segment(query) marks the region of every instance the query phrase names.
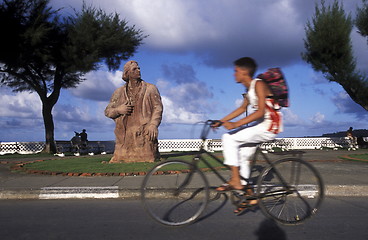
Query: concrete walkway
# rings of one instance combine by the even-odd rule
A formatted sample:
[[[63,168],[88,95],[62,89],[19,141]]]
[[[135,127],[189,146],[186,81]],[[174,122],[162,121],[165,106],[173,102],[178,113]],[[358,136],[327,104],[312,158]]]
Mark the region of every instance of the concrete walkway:
[[[21,160],[12,158],[7,159],[1,158],[0,163],[0,199],[57,199],[80,198],[139,198],[140,194],[140,186],[144,176],[94,176],[90,177],[82,176],[65,176],[59,175],[55,176],[30,174],[21,172],[12,172],[9,167],[20,161],[30,161],[30,159]],[[303,159],[311,163],[317,168],[321,175],[325,184],[326,195],[331,196],[368,196],[368,162],[344,160],[338,157],[350,154],[359,154],[368,153],[368,150],[360,150],[353,152],[341,150],[336,151],[306,150]],[[211,186],[216,186],[222,183],[214,178],[211,173],[207,173]],[[285,156],[276,156],[272,154],[267,154],[273,159],[281,158]],[[229,175],[228,171],[222,171],[225,175]]]

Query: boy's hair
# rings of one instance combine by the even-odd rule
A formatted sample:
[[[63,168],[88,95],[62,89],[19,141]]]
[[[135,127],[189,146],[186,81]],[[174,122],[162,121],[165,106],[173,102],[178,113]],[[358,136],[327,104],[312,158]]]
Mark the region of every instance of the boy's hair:
[[[253,59],[249,57],[244,57],[239,59],[238,58],[235,62],[234,60],[234,65],[243,68],[247,68],[245,69],[249,70],[249,75],[253,78],[254,75],[257,69],[257,65],[254,59]]]

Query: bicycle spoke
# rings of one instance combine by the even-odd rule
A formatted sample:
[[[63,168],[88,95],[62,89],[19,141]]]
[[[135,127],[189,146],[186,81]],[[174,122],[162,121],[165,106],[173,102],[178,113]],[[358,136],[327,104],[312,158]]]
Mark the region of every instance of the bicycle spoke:
[[[311,164],[296,158],[287,158],[271,163],[268,159],[269,167],[263,170],[258,179],[257,188],[254,195],[250,196],[231,195],[232,201],[235,205],[255,199],[259,199],[259,206],[265,215],[284,224],[297,224],[307,219],[315,214],[321,203],[324,196],[324,188],[321,178],[318,173]],[[173,160],[160,163],[153,168],[145,177],[141,188],[142,200],[145,209],[153,219],[163,224],[173,226],[188,224],[197,220],[206,207],[209,201],[215,201],[222,195],[217,193],[210,196],[208,184],[206,177],[195,165],[181,160]],[[211,125],[217,122],[209,120],[205,122],[201,135],[203,142],[199,151],[193,152],[195,162],[202,161],[210,168],[221,181],[227,181],[201,157],[201,153],[206,153],[205,146],[205,141]],[[217,159],[213,155],[209,154],[212,158]]]
[[[174,226],[188,224],[196,220],[204,210],[207,204],[209,197],[209,193],[208,184],[206,179],[202,172],[195,168],[190,164],[184,161],[177,160],[175,161],[169,161],[159,164],[150,172],[146,176],[143,182],[141,190],[142,192],[142,201],[146,210],[152,218],[163,224]],[[180,169],[185,169],[185,171],[180,171]],[[188,169],[192,169],[192,171],[187,171]]]
[[[278,161],[273,166],[266,169],[262,173],[258,182],[258,188],[261,189],[259,194],[260,202],[260,206],[263,212],[268,216],[284,224],[296,224],[301,222],[313,215],[320,204],[323,197],[323,184],[317,172],[310,164],[298,159],[291,158]]]

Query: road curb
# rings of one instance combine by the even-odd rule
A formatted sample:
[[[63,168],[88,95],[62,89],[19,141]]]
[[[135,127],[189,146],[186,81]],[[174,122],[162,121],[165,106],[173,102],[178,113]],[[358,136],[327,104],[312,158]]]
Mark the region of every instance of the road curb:
[[[43,200],[60,199],[132,199],[139,199],[141,194],[139,189],[118,189],[118,187],[50,187],[46,187],[48,188],[21,190],[0,190],[0,200],[15,199],[23,200],[28,199],[39,199]],[[330,197],[328,196],[361,197],[368,197],[368,185],[330,185],[325,187],[325,196]]]
[[[326,186],[325,191],[326,192],[325,195],[328,196],[351,196],[364,197],[368,196],[368,186],[366,185],[328,185],[330,186]]]
[[[0,200],[17,199],[21,200],[32,199],[39,199],[39,196],[41,192],[41,190],[29,189],[31,190],[1,190],[0,193]]]

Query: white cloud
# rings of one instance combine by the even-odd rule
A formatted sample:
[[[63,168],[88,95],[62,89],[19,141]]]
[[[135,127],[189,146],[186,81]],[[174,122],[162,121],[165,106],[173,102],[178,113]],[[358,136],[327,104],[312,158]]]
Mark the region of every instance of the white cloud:
[[[170,123],[175,123],[192,124],[201,121],[203,121],[205,118],[204,114],[199,113],[195,113],[188,111],[183,107],[179,104],[164,96],[162,96],[162,102],[164,107],[163,118],[162,122],[172,124]]]
[[[42,105],[38,95],[35,93],[22,92],[18,93],[7,93],[6,89],[2,89],[0,92],[2,93],[0,96],[0,117],[8,117],[31,118],[41,118],[41,111]]]
[[[125,83],[122,79],[122,71],[110,72],[101,70],[99,71],[88,72],[85,76],[86,80],[79,84],[77,88],[70,89],[70,92],[75,96],[80,98],[93,100],[100,101],[108,101],[112,94],[115,89],[121,86]]]
[[[55,106],[54,113],[55,131],[55,135],[57,139],[70,139],[74,135],[74,131],[79,131],[79,132],[83,129],[87,129],[87,132],[93,133],[90,140],[114,140],[114,133],[113,133],[115,125],[114,121],[112,119],[105,117],[104,112],[107,102],[89,102],[82,100],[77,100],[72,105],[60,103]]]
[[[289,1],[276,2],[272,1],[267,4],[260,4],[249,1],[211,1],[211,3],[191,0],[175,1],[160,0],[147,2],[142,0],[138,1],[120,1],[122,16],[127,15],[136,26],[141,26],[145,33],[150,34],[143,47],[176,52],[194,52],[205,58],[207,63],[211,65],[228,65],[233,59],[245,54],[260,57],[269,62],[271,56],[276,60],[290,55],[290,49],[300,48],[302,44],[300,33],[304,30],[302,22],[297,22],[297,11]],[[299,52],[294,52],[294,58],[299,57]]]
[[[319,124],[323,123],[325,119],[325,115],[319,112],[317,112],[311,119],[312,122],[318,124]]]
[[[367,54],[366,54],[368,51],[367,38],[363,37],[359,34],[357,33],[357,29],[355,28],[353,28],[353,30],[351,34],[353,50],[353,53],[356,58],[357,64],[357,68],[361,71],[367,73],[368,73],[367,60]]]
[[[72,105],[74,106],[68,105],[59,104],[55,107],[54,112],[54,116],[55,120],[66,122],[76,122],[83,123],[91,121],[91,115],[89,109],[89,105],[81,107],[83,106]]]
[[[195,123],[199,121],[203,121],[210,107],[207,101],[208,95],[206,95],[206,91],[205,87],[201,86],[204,83],[189,83],[181,84],[176,86],[169,83],[163,80],[160,80],[157,85],[160,89],[162,100],[164,106],[163,119],[163,123]],[[205,93],[203,97],[202,93]]]
[[[165,80],[160,78],[161,79],[157,79],[156,87],[159,89],[168,89],[170,86],[170,82],[166,81]]]
[[[290,109],[288,108],[282,108],[282,111],[281,109],[283,116],[283,122],[285,126],[300,126],[305,124],[305,122],[304,121],[300,119],[301,118]]]
[[[204,120],[207,113],[209,113],[213,107],[209,102],[209,99],[212,99],[213,95],[206,83],[198,80],[196,76],[196,73],[192,66],[187,64],[176,64],[164,65],[162,68],[164,77],[157,80],[157,86],[162,97],[164,106],[163,123],[193,123]],[[166,80],[170,78],[170,82]]]
[[[152,1],[140,0],[129,1],[123,0],[107,0],[101,1],[85,0],[85,2],[101,8],[108,12],[116,12],[131,25],[143,30],[149,37],[144,40],[143,48],[156,51],[163,51],[177,53],[191,53],[200,56],[201,60],[211,66],[220,67],[229,66],[234,59],[245,55],[254,57],[263,67],[280,66],[301,61],[300,54],[304,48],[303,42],[305,24],[313,16],[315,8],[315,1],[307,1],[283,0],[276,1],[272,0],[255,1],[249,0],[213,0],[209,1],[187,0],[156,0]],[[79,10],[82,5],[82,1],[66,0],[61,2],[53,0],[53,4],[58,7],[72,6]],[[361,4],[361,0],[352,0],[345,4],[347,13],[355,11],[356,5]],[[330,4],[334,0],[327,0],[325,4]]]
[[[150,35],[149,40],[147,44],[155,48],[163,49],[175,49],[192,45],[197,43],[199,39],[207,38],[216,35],[212,22],[205,20],[205,14],[201,15],[202,4],[200,1],[176,1],[158,0],[154,1],[136,0],[134,1],[119,1],[119,3],[122,15],[129,16],[131,20],[135,25],[144,30],[145,33]]]

